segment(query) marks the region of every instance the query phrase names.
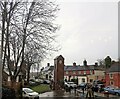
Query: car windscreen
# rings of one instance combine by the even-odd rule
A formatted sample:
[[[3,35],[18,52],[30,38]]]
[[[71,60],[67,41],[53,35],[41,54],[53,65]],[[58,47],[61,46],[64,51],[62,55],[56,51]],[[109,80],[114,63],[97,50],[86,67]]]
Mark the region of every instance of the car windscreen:
[[[28,93],[32,93],[34,91],[30,89],[24,89],[24,91]]]
[[[68,84],[75,84],[72,82],[68,82]]]
[[[120,90],[120,88],[116,88],[118,89],[114,89],[116,90]]]

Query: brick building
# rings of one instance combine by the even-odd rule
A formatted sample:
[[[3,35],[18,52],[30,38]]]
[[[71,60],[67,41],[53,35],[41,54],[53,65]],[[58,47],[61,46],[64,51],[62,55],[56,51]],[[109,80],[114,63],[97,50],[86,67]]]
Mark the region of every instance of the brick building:
[[[85,61],[84,59],[83,64],[82,66],[78,65],[75,64],[77,63],[73,63],[73,65],[66,65],[64,68],[64,78],[68,80],[71,79],[76,79],[77,77],[78,81],[78,85],[79,84],[83,82],[87,83],[90,82],[94,81],[95,80],[103,80],[104,78],[104,70],[99,66],[95,63],[94,65],[88,65],[86,59]]]
[[[60,86],[61,88],[63,83],[62,83],[64,80],[64,59],[62,55],[58,56],[54,59],[54,89],[56,90],[60,89]]]
[[[111,86],[115,87],[120,88],[120,63],[115,63],[111,65],[111,66],[106,72],[105,78],[106,82],[106,86]]]
[[[87,82],[85,83],[90,82],[96,80],[103,80],[105,79],[105,75],[104,71],[105,72],[102,67],[98,66],[96,63],[93,65],[88,65],[86,60],[84,60],[83,63],[83,65],[79,66],[81,65],[76,65],[75,61],[72,65],[64,65],[64,79],[70,80],[68,79],[72,80],[70,79],[78,79],[78,84],[82,83],[83,82]],[[52,71],[53,74],[49,73],[49,70],[53,71],[55,70],[53,69],[55,69],[54,66],[49,66],[45,67],[47,68],[47,71],[45,71],[47,75],[51,75],[55,75],[54,74],[55,73],[53,72]],[[57,70],[61,72],[61,66],[60,69]],[[52,70],[50,68],[52,67]],[[53,76],[53,80],[54,78],[54,76]],[[60,72],[59,75],[61,74]]]

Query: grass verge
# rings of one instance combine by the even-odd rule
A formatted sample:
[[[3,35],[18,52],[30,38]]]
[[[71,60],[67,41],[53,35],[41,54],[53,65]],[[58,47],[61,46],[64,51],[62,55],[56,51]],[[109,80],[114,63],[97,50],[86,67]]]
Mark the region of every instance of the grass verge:
[[[39,93],[43,93],[49,91],[50,91],[50,89],[49,85],[45,84],[40,84],[42,85],[32,86],[30,87],[31,89]]]

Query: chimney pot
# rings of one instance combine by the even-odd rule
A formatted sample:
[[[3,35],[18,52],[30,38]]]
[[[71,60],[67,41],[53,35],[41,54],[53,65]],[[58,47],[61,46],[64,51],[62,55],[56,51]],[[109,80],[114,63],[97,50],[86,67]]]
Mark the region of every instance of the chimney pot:
[[[98,66],[98,63],[96,61],[95,66]]]
[[[48,68],[50,65],[50,63],[47,63]]]
[[[85,59],[83,62],[84,67],[85,66],[87,66],[87,61]]]
[[[73,66],[76,66],[76,63],[74,61]]]

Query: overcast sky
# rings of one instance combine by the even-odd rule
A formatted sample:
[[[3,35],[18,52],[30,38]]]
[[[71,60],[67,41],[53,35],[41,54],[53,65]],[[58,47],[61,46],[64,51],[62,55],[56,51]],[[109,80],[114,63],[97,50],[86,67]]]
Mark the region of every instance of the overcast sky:
[[[99,59],[103,59],[108,55],[113,59],[115,59],[115,61],[118,57],[118,3],[116,2],[85,2],[77,0],[66,0],[66,2],[58,0],[60,2],[58,2],[60,9],[57,19],[56,18],[56,23],[61,25],[61,27],[59,31],[56,33],[60,35],[57,38],[58,43],[61,45],[61,50],[58,52],[54,53],[54,55],[49,59],[47,59],[42,63],[44,67],[47,63],[50,63],[52,66],[54,63],[54,58],[59,55],[63,55],[63,56],[65,59],[65,65],[69,65],[74,63],[72,62],[76,62],[76,64],[78,64],[82,65],[84,59],[88,60],[88,64],[93,64]]]

